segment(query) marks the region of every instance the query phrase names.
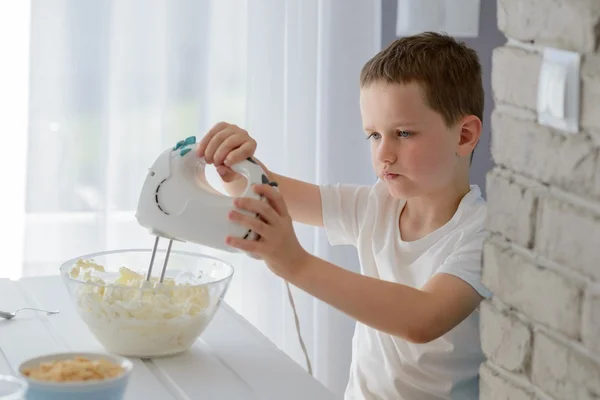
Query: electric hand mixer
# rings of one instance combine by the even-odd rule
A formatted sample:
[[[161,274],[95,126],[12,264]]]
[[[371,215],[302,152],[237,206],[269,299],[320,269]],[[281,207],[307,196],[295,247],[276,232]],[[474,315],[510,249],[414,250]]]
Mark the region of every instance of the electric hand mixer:
[[[174,240],[190,242],[232,252],[242,252],[225,244],[226,236],[236,236],[251,240],[257,240],[257,234],[229,220],[228,213],[234,208],[233,199],[218,192],[207,182],[205,173],[206,161],[196,155],[198,146],[195,137],[190,137],[177,143],[176,147],[165,150],[156,160],[147,173],[139,199],[136,217],[139,224],[146,228],[156,237],[145,281],[150,281],[158,244],[161,237],[169,240],[159,281],[163,282],[172,246]],[[235,171],[246,177],[249,183],[241,197],[262,198],[251,190],[253,185],[270,183],[268,177],[260,166],[250,158],[230,167]],[[298,318],[289,284],[286,282],[289,300],[294,313],[296,328],[300,343],[306,359],[308,372],[312,374],[311,364],[300,331]],[[243,210],[237,210],[248,215],[253,215]]]
[[[240,251],[225,245],[226,236],[235,236],[253,240],[257,238],[256,233],[228,220],[227,215],[234,208],[233,199],[218,192],[208,184],[205,173],[206,161],[196,155],[198,145],[195,137],[190,137],[165,151],[158,157],[147,173],[139,199],[136,217],[139,224],[146,228],[156,237],[145,281],[150,280],[158,243],[161,237],[169,239],[168,246],[159,282],[163,281],[173,240],[191,242],[231,252]],[[249,182],[242,197],[261,198],[250,189],[255,184],[270,183],[261,166],[249,159],[230,167],[235,171],[245,176]],[[243,210],[238,211],[251,215]]]

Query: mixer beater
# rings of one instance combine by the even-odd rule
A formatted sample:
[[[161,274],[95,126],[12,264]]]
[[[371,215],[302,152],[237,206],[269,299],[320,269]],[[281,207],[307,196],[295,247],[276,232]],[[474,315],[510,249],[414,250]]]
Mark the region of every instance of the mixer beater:
[[[152,274],[153,266],[160,237],[156,236],[152,252],[149,266],[145,278],[145,282],[149,282]],[[171,250],[173,242],[173,239],[170,239],[168,245],[165,256],[159,280],[159,283],[163,283],[166,271]]]

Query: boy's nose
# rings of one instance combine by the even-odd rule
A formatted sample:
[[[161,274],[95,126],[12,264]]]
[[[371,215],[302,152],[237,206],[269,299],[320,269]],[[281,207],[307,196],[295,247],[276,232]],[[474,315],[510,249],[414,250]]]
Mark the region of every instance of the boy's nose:
[[[382,163],[394,163],[397,158],[394,145],[384,138],[380,143],[377,150],[377,160]]]

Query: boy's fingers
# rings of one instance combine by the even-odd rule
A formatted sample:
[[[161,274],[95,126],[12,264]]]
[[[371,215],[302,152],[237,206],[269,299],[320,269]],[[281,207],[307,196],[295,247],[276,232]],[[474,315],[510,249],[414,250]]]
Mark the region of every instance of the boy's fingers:
[[[254,254],[255,258],[259,258],[263,245],[261,242],[234,237],[230,236],[226,238],[226,243],[230,246],[241,250],[250,253]]]
[[[222,165],[220,165],[216,167],[217,172],[220,176],[223,181],[227,183],[231,182],[240,178],[242,176],[230,168],[226,166]]]
[[[204,153],[204,157],[207,163],[212,164],[214,160],[214,155],[220,144],[224,141],[230,136],[234,135],[235,131],[234,131],[229,128],[225,128],[227,129],[222,130],[215,135],[214,135],[212,139],[209,143]]]
[[[285,217],[289,217],[287,207],[284,201],[282,196],[275,188],[268,184],[254,186],[254,191],[258,194],[265,196],[269,202],[271,206],[280,216]]]
[[[248,198],[238,198],[234,200],[234,205],[239,208],[257,214],[268,224],[274,224],[279,218],[279,216],[275,209],[268,203],[256,199]]]
[[[228,137],[219,145],[214,154],[212,158],[215,165],[221,165],[225,159],[230,153],[233,150],[242,146],[247,139],[247,137],[238,133],[234,133]]]
[[[198,151],[197,153],[199,157],[204,157],[207,146],[215,135],[229,126],[229,124],[225,122],[219,122],[213,126],[201,140],[199,144]]]
[[[231,210],[228,216],[229,219],[251,230],[256,233],[262,237],[264,237],[268,235],[269,226],[262,220],[253,216],[246,215],[234,210]]]
[[[245,142],[240,146],[229,153],[226,157],[224,161],[224,165],[230,166],[242,161],[253,155],[256,148],[256,142],[252,139]]]

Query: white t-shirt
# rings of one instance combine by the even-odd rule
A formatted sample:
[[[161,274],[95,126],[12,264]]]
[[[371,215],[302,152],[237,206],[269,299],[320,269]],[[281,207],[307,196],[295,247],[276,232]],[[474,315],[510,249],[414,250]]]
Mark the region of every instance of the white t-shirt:
[[[384,182],[378,181],[374,186],[327,185],[321,186],[324,225],[331,245],[355,245],[358,251],[362,273],[372,277],[420,288],[436,273],[446,273],[459,277],[476,289],[484,298],[492,295],[481,283],[481,254],[486,233],[484,229],[486,205],[477,186],[471,186],[471,190],[462,200],[453,218],[441,228],[416,241],[406,242],[401,239],[399,228],[399,217],[405,202],[394,198],[390,195]],[[478,370],[483,358],[479,335],[479,311],[475,312],[442,337],[425,344],[415,344],[379,331],[357,322],[353,340],[353,352],[349,380],[345,395],[346,399],[399,400],[478,399]]]

